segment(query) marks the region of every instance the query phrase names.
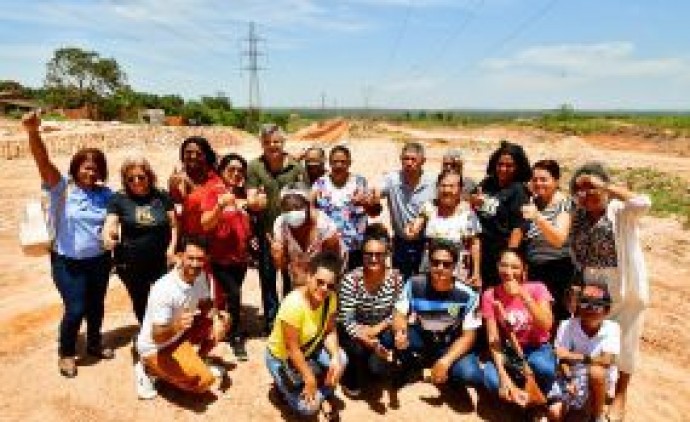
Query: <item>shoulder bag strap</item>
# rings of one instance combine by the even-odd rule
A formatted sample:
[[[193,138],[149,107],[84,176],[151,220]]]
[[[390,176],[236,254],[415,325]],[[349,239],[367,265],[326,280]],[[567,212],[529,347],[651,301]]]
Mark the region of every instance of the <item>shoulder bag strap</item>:
[[[312,354],[313,354],[320,344],[322,343],[325,331],[328,312],[330,305],[330,301],[331,297],[329,293],[324,303],[322,312],[321,317],[320,326],[315,336],[302,346],[301,347],[306,359]]]

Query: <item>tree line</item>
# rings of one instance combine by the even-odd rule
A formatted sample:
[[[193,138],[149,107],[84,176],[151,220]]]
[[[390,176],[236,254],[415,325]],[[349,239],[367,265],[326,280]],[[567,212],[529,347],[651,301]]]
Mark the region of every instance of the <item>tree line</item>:
[[[272,121],[284,125],[288,122],[288,113],[258,113],[234,107],[230,98],[223,93],[187,100],[179,95],[161,95],[138,91],[128,84],[126,73],[116,59],[103,57],[99,53],[75,47],[63,47],[55,50],[52,57],[46,64],[46,74],[43,86],[36,88],[26,87],[15,81],[0,81],[0,91],[9,91],[17,93],[22,97],[32,99],[48,110],[61,108],[66,109],[88,107],[92,112],[92,117],[99,120],[137,121],[139,109],[161,109],[165,111],[166,116],[181,116],[191,124],[204,125],[220,125],[233,126],[248,130],[255,130],[257,125],[265,121]]]

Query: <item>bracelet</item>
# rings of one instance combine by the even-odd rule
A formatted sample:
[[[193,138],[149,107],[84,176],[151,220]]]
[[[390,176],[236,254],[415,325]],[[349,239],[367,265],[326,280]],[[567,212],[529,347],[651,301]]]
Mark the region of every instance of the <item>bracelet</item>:
[[[588,365],[592,363],[592,357],[590,355],[586,354],[587,355],[584,355],[582,362],[583,363],[586,365]]]

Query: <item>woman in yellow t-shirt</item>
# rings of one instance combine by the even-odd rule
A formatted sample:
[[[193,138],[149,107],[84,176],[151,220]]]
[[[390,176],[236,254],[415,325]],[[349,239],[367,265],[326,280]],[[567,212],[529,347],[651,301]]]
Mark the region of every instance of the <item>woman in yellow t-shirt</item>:
[[[276,318],[279,323],[275,324],[268,340],[266,355],[266,365],[274,380],[276,386],[290,407],[301,415],[310,416],[320,411],[329,419],[335,418],[334,409],[330,401],[346,365],[347,357],[338,344],[337,332],[335,328],[335,317],[337,305],[336,290],[342,266],[341,257],[331,252],[320,252],[310,259],[306,284],[294,290],[285,297],[281,304]]]

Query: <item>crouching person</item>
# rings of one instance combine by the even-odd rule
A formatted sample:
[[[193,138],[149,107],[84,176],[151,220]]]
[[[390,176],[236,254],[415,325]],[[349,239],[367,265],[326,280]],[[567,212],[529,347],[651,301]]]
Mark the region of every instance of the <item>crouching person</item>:
[[[306,284],[295,289],[284,298],[278,311],[277,320],[268,339],[266,354],[266,364],[278,390],[289,406],[298,413],[305,416],[312,416],[320,412],[328,419],[336,418],[331,400],[334,394],[334,389],[342,376],[346,363],[346,355],[339,346],[335,322],[337,303],[336,292],[342,264],[340,257],[332,252],[319,252],[310,259],[307,271]]]
[[[135,373],[138,397],[142,399],[151,399],[157,395],[152,379],[158,378],[180,389],[193,393],[203,393],[209,390],[216,380],[224,375],[224,367],[211,365],[207,365],[206,360],[209,354],[224,337],[230,322],[227,313],[215,311],[212,306],[207,275],[203,269],[206,262],[206,243],[204,239],[196,237],[190,237],[183,240],[181,259],[180,264],[153,284],[149,298],[141,331],[137,337],[136,346],[140,359],[135,366]]]
[[[478,313],[479,298],[472,288],[464,284],[454,277],[454,272],[458,259],[458,250],[453,244],[444,242],[432,242],[429,248],[430,273],[411,277],[407,282],[400,298],[396,303],[393,320],[393,341],[385,333],[381,343],[388,347],[395,347],[395,354],[402,367],[394,381],[399,386],[410,380],[413,375],[419,375],[420,370],[430,366],[430,381],[437,385],[448,382],[459,385],[481,385],[483,378],[477,355],[473,351],[477,330],[481,325],[481,319]]]
[[[564,321],[560,324],[555,341],[556,353],[561,363],[562,372],[549,395],[557,400],[550,407],[549,412],[552,420],[559,421],[564,419],[569,410],[580,410],[588,407],[592,422],[608,421],[604,413],[604,408],[607,391],[613,391],[613,382],[615,378],[615,369],[612,365],[620,351],[620,328],[617,322],[607,319],[611,304],[611,300],[606,283],[591,279],[585,281],[577,299],[577,316]]]

